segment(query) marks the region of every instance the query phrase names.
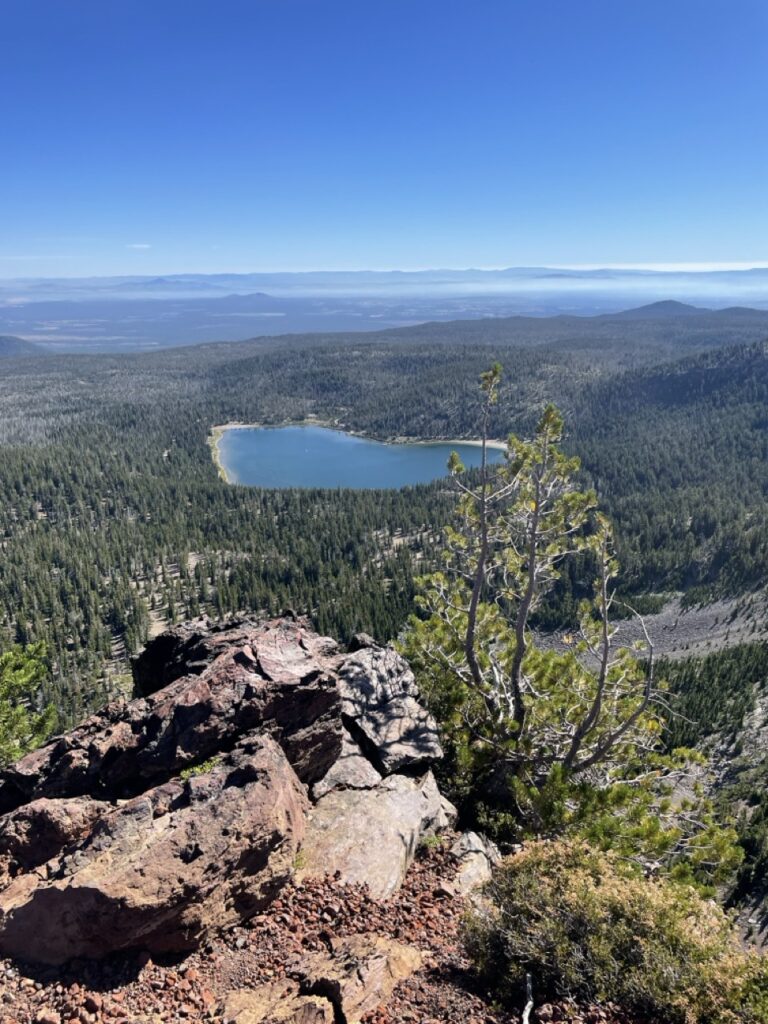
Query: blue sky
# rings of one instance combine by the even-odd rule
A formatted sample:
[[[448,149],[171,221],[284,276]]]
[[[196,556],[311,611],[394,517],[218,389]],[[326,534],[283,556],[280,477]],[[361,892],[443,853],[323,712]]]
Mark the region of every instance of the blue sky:
[[[3,0],[0,12],[0,277],[189,271],[698,262],[768,263],[768,4],[761,0],[261,0]]]

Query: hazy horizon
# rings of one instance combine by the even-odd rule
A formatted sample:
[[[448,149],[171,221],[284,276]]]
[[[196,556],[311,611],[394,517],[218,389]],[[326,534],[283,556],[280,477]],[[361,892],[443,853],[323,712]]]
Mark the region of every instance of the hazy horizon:
[[[137,279],[164,277],[173,278],[188,276],[205,277],[268,274],[296,275],[347,274],[383,274],[466,273],[477,272],[486,273],[540,270],[586,272],[613,271],[632,271],[665,274],[729,273],[735,271],[768,270],[768,259],[762,260],[663,262],[616,262],[578,263],[556,262],[486,264],[469,265],[379,266],[372,265],[288,268],[277,266],[259,268],[251,266],[235,268],[224,266],[206,270],[170,268],[151,271],[99,274],[0,274],[0,281],[16,281]]]
[[[426,323],[513,317],[543,318],[564,315],[587,317],[615,314],[660,302],[681,302],[702,311],[742,307],[763,315],[761,330],[768,332],[768,268],[676,270],[617,268],[584,269],[539,267],[492,270],[344,271],[223,273],[0,280],[0,334],[58,352],[132,351],[162,347],[294,334],[329,334],[371,332]],[[687,314],[689,310],[652,310],[652,316]]]

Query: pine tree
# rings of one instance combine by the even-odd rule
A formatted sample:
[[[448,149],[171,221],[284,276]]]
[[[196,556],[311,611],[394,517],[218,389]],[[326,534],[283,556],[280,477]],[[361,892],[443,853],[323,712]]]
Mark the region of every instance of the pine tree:
[[[553,835],[578,827],[597,841],[696,864],[704,875],[707,856],[718,869],[733,865],[733,832],[718,830],[708,806],[696,801],[676,815],[670,801],[671,780],[687,767],[687,751],[666,755],[659,749],[666,703],[662,687],[656,685],[653,645],[638,615],[645,639],[630,649],[616,645],[616,563],[609,520],[598,511],[595,493],[577,489],[579,462],[560,451],[564,421],[555,406],[547,406],[530,441],[509,436],[503,465],[490,467],[485,459],[491,409],[497,398],[502,369],[497,365],[481,376],[483,457],[478,481],[468,480],[455,452],[449,464],[460,494],[456,525],[447,529],[443,569],[420,580],[421,619],[413,618],[402,646],[445,729],[455,769],[480,821],[507,840],[522,834]],[[596,570],[591,596],[580,603],[577,629],[559,649],[537,644],[530,619],[556,583],[567,561],[587,554]]]
[[[14,646],[0,656],[0,767],[7,765],[42,743],[50,734],[56,723],[55,709],[50,705],[39,711],[36,706],[41,686],[48,673],[41,644],[26,648]]]

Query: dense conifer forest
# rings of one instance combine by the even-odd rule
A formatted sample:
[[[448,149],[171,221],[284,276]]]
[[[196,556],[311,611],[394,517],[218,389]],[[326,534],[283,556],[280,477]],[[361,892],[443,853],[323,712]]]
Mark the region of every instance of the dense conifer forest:
[[[617,529],[625,590],[639,596],[683,590],[691,601],[760,586],[768,557],[768,523],[764,509],[768,482],[768,349],[725,334],[720,349],[691,335],[682,361],[660,346],[658,324],[645,332],[632,321],[631,345],[611,328],[610,334],[519,343],[508,322],[478,324],[433,325],[371,336],[292,337],[128,356],[71,356],[4,360],[0,380],[0,532],[0,612],[4,642],[44,640],[53,662],[52,695],[65,721],[73,721],[123,685],[127,657],[142,645],[150,631],[199,613],[274,612],[288,606],[311,614],[319,628],[344,640],[363,628],[383,639],[396,635],[411,610],[414,575],[432,564],[455,499],[447,481],[398,491],[268,491],[228,485],[217,474],[208,442],[212,425],[231,421],[281,423],[312,416],[377,437],[471,437],[477,433],[477,375],[497,358],[505,367],[505,385],[490,431],[495,436],[528,431],[546,400],[555,400],[567,417],[567,447],[582,458],[584,482],[595,486]],[[546,625],[567,617],[589,569],[577,566],[563,582]]]

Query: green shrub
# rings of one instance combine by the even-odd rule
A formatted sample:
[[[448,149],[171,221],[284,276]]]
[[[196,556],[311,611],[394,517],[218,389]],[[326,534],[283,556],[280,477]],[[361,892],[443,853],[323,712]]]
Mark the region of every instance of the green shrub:
[[[590,1001],[612,1001],[662,1024],[765,1024],[768,1020],[768,967],[760,954],[743,952],[728,917],[716,904],[701,897],[693,888],[661,880],[647,880],[616,856],[595,851],[583,842],[535,842],[503,862],[486,890],[487,899],[472,912],[465,923],[465,943],[476,966],[504,1003],[520,1004],[528,972],[532,977],[536,999],[569,996]]]

